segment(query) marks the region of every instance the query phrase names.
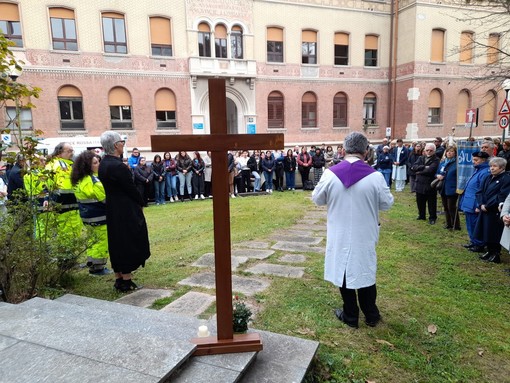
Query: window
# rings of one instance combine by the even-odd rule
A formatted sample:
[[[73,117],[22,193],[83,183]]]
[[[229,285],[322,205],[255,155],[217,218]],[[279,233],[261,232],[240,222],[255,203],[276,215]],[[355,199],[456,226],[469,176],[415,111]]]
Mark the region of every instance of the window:
[[[154,56],[173,56],[172,47],[172,42],[171,27],[170,20],[166,18],[160,17],[151,17],[150,20],[151,53]]]
[[[111,129],[132,129],[131,97],[128,91],[125,88],[117,87],[112,89],[109,93],[109,100],[111,123]]]
[[[457,124],[460,124],[465,125],[466,110],[470,108],[471,102],[470,95],[468,91],[467,90],[463,90],[459,93],[457,101]]]
[[[441,114],[442,96],[441,92],[437,89],[433,89],[429,95],[428,116],[428,124],[441,124]]]
[[[302,31],[302,64],[317,64],[317,33],[314,31]]]
[[[6,106],[6,129],[16,130],[17,124],[17,115],[16,111],[19,110],[19,121],[21,126],[21,130],[25,131],[32,130],[33,123],[32,122],[32,116],[31,109],[19,107],[17,108],[14,106]]]
[[[495,92],[491,90],[484,95],[483,102],[483,122],[492,123],[494,124],[497,112],[496,106],[497,104],[497,97]]]
[[[175,95],[171,90],[167,89],[161,89],[156,92],[155,98],[156,112],[157,129],[176,129],[176,106]]]
[[[62,50],[77,51],[78,49],[76,32],[74,11],[66,8],[50,8],[49,12],[51,28],[53,49],[58,50]]]
[[[445,44],[444,46],[445,31],[440,29],[433,29],[431,39],[431,56],[430,58],[431,62],[440,62],[440,63],[444,62],[444,54]]]
[[[499,60],[500,35],[498,34],[490,34],[489,37],[488,41],[487,56],[487,64],[491,65],[496,64],[498,64]]]
[[[283,42],[283,29],[279,28],[267,28],[267,62],[276,62],[283,63],[283,51],[284,47]]]
[[[345,93],[339,92],[334,96],[333,107],[333,127],[348,127],[347,120],[347,97]]]
[[[231,57],[235,59],[243,59],[243,36],[241,27],[235,25],[232,29],[230,37],[231,45]]]
[[[0,29],[4,36],[8,39],[14,42],[16,47],[23,47],[23,43],[20,20],[18,7],[17,4],[7,3],[0,3]]]
[[[460,45],[460,58],[459,60],[461,64],[469,64],[473,62],[473,33],[471,32],[462,32],[461,34]]]
[[[317,103],[315,94],[308,92],[303,95],[302,100],[302,128],[313,128],[317,127]]]
[[[283,96],[280,92],[274,91],[269,94],[268,99],[268,128],[272,129],[273,128],[284,128],[284,101]]]
[[[366,35],[365,38],[365,53],[364,66],[373,67],[377,66],[378,64],[377,60],[378,48],[378,37],[373,35]]]
[[[63,86],[58,93],[58,98],[60,114],[61,130],[81,130],[85,129],[83,116],[82,95],[78,89],[72,86]]]
[[[127,42],[126,37],[124,16],[120,14],[114,13],[103,13],[102,16],[103,29],[104,51],[107,53],[114,53],[127,54]]]
[[[376,106],[377,102],[375,94],[371,93],[367,93],[364,98],[363,103],[363,125],[375,125],[376,123]]]
[[[349,35],[345,33],[335,33],[334,56],[334,65],[349,65]]]
[[[225,26],[220,24],[215,27],[215,57],[220,58],[227,58],[227,31]]]
[[[210,26],[205,23],[201,23],[198,27],[199,31],[198,34],[199,56],[202,57],[211,57],[211,39]]]

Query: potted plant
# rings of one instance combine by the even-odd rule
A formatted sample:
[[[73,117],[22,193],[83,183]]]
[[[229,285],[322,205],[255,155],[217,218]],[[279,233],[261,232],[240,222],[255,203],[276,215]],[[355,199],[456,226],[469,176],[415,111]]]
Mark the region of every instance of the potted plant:
[[[252,314],[251,310],[249,309],[244,301],[240,300],[238,296],[234,295],[232,300],[233,310],[233,331],[236,333],[245,333],[248,329],[248,322],[250,321]]]

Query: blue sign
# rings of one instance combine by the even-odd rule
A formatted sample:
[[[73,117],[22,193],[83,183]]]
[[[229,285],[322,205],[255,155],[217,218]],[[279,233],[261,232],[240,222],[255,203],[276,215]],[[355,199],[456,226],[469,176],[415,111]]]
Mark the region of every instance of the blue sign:
[[[458,151],[457,164],[457,193],[461,194],[464,190],[467,182],[473,173],[474,169],[472,161],[472,154],[480,150],[481,142],[465,141],[459,141],[457,147]]]
[[[256,124],[247,124],[247,133],[250,134],[256,134]]]
[[[204,124],[202,123],[193,123],[193,129],[199,130],[203,130],[204,128]]]

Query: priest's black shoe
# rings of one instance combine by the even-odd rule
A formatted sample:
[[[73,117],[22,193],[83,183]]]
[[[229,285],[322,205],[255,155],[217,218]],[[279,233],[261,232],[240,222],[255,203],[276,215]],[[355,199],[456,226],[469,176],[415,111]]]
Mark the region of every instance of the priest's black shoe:
[[[486,261],[490,259],[493,255],[494,254],[490,252],[486,252],[485,254],[479,256],[480,259]]]
[[[365,324],[370,327],[374,327],[381,321],[382,317],[380,315],[379,317],[374,320],[375,319],[367,319],[365,320]]]
[[[426,218],[418,216],[416,219],[417,220],[426,220]]]
[[[358,328],[358,323],[353,322],[349,322],[345,320],[343,310],[339,309],[335,309],[334,312],[336,317],[341,321],[350,327],[354,328]]]
[[[482,246],[472,246],[474,247],[470,247],[468,250],[473,252],[480,253],[484,252],[485,248]]]
[[[475,246],[473,243],[470,243],[462,245],[463,247],[467,249],[471,248]]]
[[[436,221],[435,219],[429,219],[429,224],[431,225],[435,225]]]
[[[500,254],[499,253],[495,253],[488,259],[486,260],[489,262],[498,264],[501,263],[500,256]]]

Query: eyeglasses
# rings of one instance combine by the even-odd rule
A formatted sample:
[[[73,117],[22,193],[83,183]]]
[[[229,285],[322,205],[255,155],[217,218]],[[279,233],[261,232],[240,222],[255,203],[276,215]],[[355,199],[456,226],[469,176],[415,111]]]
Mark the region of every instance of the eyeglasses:
[[[125,140],[118,140],[120,141],[116,141],[115,144],[120,143],[125,144]]]

